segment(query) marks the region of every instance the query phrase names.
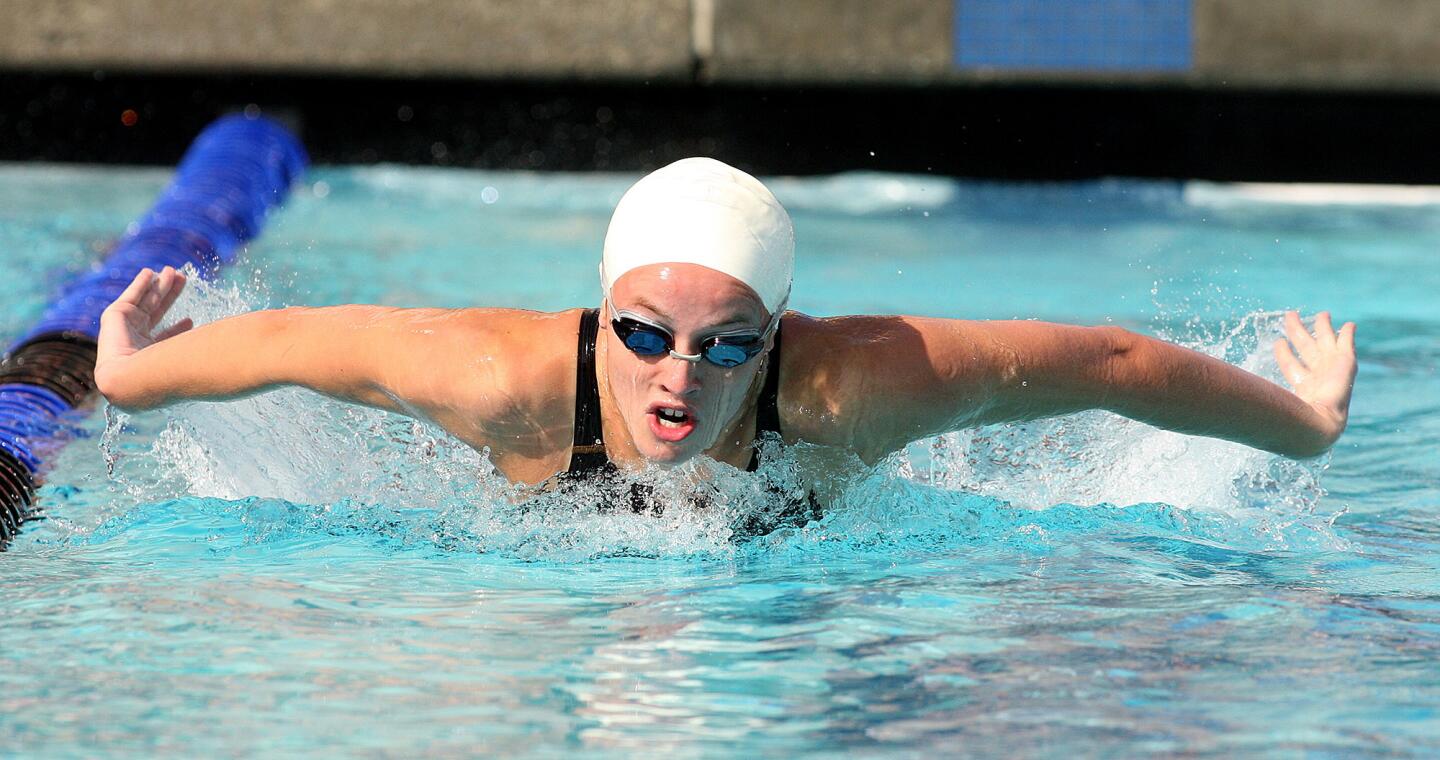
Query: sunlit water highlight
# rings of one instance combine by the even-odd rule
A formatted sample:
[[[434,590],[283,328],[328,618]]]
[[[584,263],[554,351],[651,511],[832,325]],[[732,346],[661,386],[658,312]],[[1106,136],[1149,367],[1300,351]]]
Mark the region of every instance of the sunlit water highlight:
[[[794,307],[813,314],[876,312],[1111,323],[1162,334],[1269,376],[1280,308],[1328,309],[1361,323],[1362,367],[1350,431],[1330,459],[1295,463],[1226,443],[1174,435],[1101,413],[956,433],[919,444],[871,471],[856,465],[822,520],[754,537],[735,531],[747,518],[770,507],[764,483],[789,484],[792,452],[769,449],[760,478],[720,468],[704,509],[686,500],[673,475],[647,474],[670,499],[662,516],[610,511],[583,494],[529,500],[489,473],[486,458],[422,424],[292,391],[132,416],[96,413],[75,421],[82,436],[60,454],[42,496],[48,520],[31,524],[0,562],[6,625],[0,627],[0,727],[18,752],[245,753],[348,749],[356,753],[802,754],[1249,752],[1408,754],[1440,749],[1440,536],[1433,524],[1440,502],[1437,269],[1440,208],[1271,205],[1146,182],[1004,187],[879,174],[773,183],[795,215],[801,255]],[[190,290],[176,309],[201,321],[273,304],[495,305],[555,309],[598,301],[594,269],[608,211],[631,178],[380,169],[319,170],[226,281]],[[163,172],[0,167],[0,243],[12,268],[0,329],[13,336],[43,308],[46,290],[92,259],[166,180]]]

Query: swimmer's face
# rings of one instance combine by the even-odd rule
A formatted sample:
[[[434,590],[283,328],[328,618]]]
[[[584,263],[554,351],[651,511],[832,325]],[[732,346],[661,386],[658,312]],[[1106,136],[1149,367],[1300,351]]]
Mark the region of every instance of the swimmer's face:
[[[739,280],[703,266],[677,263],[649,265],[627,272],[612,285],[610,311],[601,315],[602,340],[606,341],[606,368],[608,384],[630,437],[639,453],[649,461],[675,465],[707,451],[719,451],[731,445],[748,446],[752,441],[732,441],[745,426],[740,413],[753,407],[748,396],[758,392],[757,374],[766,364],[763,353],[736,367],[724,368],[703,359],[695,363],[668,355],[642,356],[631,352],[609,326],[615,311],[628,311],[669,330],[674,335],[676,353],[698,355],[706,338],[721,333],[742,330],[764,331],[769,316],[757,294]]]

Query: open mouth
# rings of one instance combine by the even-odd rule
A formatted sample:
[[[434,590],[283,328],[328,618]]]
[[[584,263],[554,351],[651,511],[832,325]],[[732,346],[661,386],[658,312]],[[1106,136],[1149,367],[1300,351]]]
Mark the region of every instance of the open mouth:
[[[678,442],[688,436],[695,429],[695,420],[693,414],[682,408],[662,406],[654,406],[647,415],[649,419],[652,432],[659,439],[670,442]]]

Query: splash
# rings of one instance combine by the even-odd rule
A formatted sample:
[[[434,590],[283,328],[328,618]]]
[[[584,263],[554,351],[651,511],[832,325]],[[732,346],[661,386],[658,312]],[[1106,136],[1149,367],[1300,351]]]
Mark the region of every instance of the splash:
[[[600,557],[735,557],[737,553],[950,551],[989,545],[1044,552],[1085,535],[1139,535],[1172,537],[1253,551],[1342,548],[1329,527],[1335,516],[1319,512],[1321,462],[1293,462],[1226,442],[1181,436],[1102,412],[957,432],[917,443],[875,468],[851,459],[827,467],[846,476],[819,485],[828,503],[822,520],[797,520],[786,511],[805,498],[806,464],[821,455],[814,448],[763,441],[761,471],[751,474],[712,461],[614,475],[610,480],[537,491],[515,487],[496,473],[486,453],[475,451],[426,423],[333,401],[304,390],[286,389],[227,403],[190,403],[132,417],[109,410],[102,447],[111,476],[135,508],[186,498],[241,522],[247,542],[262,543],[297,534],[362,534],[395,546],[503,554],[522,560],[582,561]],[[1277,372],[1261,347],[1278,328],[1276,314],[1254,314],[1216,339],[1191,346],[1271,377]],[[265,301],[255,287],[195,282],[175,308],[200,323],[251,310]],[[116,509],[89,529],[103,535],[137,518],[133,510]],[[637,492],[645,502],[632,510]]]
[[[1330,528],[1338,514],[1321,511],[1320,477],[1330,457],[1304,461],[1291,460],[1230,442],[1169,432],[1107,412],[1095,411],[1030,422],[985,427],[953,433],[911,445],[896,469],[901,477],[949,490],[963,491],[1031,507],[1065,504],[1126,505],[1152,503],[1220,515],[1249,526],[1272,548],[1311,545],[1342,548]],[[1281,334],[1281,312],[1258,312],[1244,316],[1235,326],[1209,333],[1204,325],[1193,325],[1187,336],[1168,335],[1171,340],[1277,382],[1281,378],[1268,343]]]

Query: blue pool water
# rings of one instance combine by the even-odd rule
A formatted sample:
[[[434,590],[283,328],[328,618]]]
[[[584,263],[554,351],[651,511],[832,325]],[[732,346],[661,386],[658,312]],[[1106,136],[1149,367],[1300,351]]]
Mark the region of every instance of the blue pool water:
[[[97,411],[75,422],[81,437],[60,453],[41,496],[48,520],[31,523],[0,562],[0,734],[18,755],[332,753],[364,754],[825,755],[1243,753],[1331,756],[1431,754],[1440,749],[1440,389],[1439,205],[1322,205],[1256,201],[1233,189],[1133,182],[1008,186],[878,174],[774,182],[796,220],[800,258],[793,307],[814,314],[876,312],[1109,323],[1161,334],[1268,374],[1281,308],[1324,309],[1360,324],[1361,364],[1350,429],[1330,458],[1297,464],[1228,444],[1167,434],[1101,413],[966,432],[922,443],[870,473],[858,467],[823,521],[746,541],[730,534],[755,485],[739,475],[719,483],[734,499],[704,510],[676,503],[660,517],[602,514],[581,503],[514,504],[477,455],[424,426],[289,390],[226,405],[191,405],[130,417]],[[609,209],[632,177],[495,174],[379,167],[318,169],[222,282],[192,289],[176,308],[203,320],[269,304],[494,305],[554,309],[598,302],[595,266]],[[90,264],[166,182],[160,171],[0,166],[0,255],[7,264],[0,338],[21,333],[62,278]]]

